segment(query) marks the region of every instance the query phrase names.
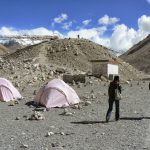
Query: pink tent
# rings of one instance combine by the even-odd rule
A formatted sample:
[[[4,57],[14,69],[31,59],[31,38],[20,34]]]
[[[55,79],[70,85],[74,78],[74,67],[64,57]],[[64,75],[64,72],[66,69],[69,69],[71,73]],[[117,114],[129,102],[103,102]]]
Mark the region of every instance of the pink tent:
[[[59,79],[53,79],[53,80],[49,82],[39,90],[37,94],[34,99],[34,101],[38,104],[44,105],[46,108],[59,107],[67,107],[67,106],[79,103],[79,98],[75,91],[67,84],[63,81]]]
[[[22,98],[22,97],[18,90],[13,86],[11,82],[6,79],[2,78],[0,78],[0,101],[7,101],[5,102],[12,100],[17,100]]]

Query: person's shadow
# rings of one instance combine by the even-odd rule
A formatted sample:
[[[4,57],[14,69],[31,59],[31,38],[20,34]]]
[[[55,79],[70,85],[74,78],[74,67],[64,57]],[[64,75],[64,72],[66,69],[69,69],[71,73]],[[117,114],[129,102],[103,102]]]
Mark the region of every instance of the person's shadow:
[[[120,120],[137,120],[150,119],[150,117],[121,117]]]
[[[141,120],[145,117],[121,117],[120,120]]]
[[[103,124],[108,123],[105,121],[79,121],[75,122],[70,122],[73,124],[93,124],[102,123]],[[150,117],[121,117],[120,120],[125,120],[138,121],[145,119],[150,119]],[[115,120],[110,120],[109,122],[115,122]]]
[[[75,122],[70,122],[73,124],[95,124],[99,123],[103,124],[107,122],[105,121],[79,121]],[[114,121],[109,121],[112,122]]]

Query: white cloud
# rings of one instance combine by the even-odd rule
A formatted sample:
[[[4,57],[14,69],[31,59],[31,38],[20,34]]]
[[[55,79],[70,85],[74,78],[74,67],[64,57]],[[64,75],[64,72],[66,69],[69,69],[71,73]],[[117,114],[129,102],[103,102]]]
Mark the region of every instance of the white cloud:
[[[138,20],[138,25],[140,30],[150,33],[150,16],[142,15],[144,16],[141,16]]]
[[[63,13],[62,14],[55,18],[54,19],[54,23],[61,23],[66,20],[68,19],[68,15]]]
[[[33,35],[40,36],[48,35],[50,36],[55,35],[62,36],[62,34],[57,31],[55,31],[49,30],[43,27],[33,29],[27,30],[18,30],[14,28],[10,27],[3,27],[1,28],[0,29],[0,35],[3,36],[19,36],[24,35],[35,36]]]
[[[82,21],[83,25],[85,25],[85,26],[89,24],[89,23],[93,20],[90,19]]]
[[[66,30],[69,30],[72,25],[72,24],[71,20],[70,22],[67,22],[63,24],[62,28]]]
[[[117,23],[120,19],[115,17],[112,17],[112,18],[107,15],[105,15],[97,21],[99,22],[97,23],[105,25],[113,24]]]
[[[147,1],[150,5],[150,0],[148,0]]]
[[[134,45],[145,38],[150,32],[147,32],[147,29],[146,31],[144,27],[145,23],[142,27],[141,25],[140,27],[137,31],[132,28],[128,28],[126,25],[123,24],[115,26],[114,30],[110,38],[106,40],[108,40],[110,41],[106,43],[109,45],[105,45],[105,46],[114,50],[120,51],[121,50],[125,51],[129,49]]]
[[[18,31],[11,27],[7,28],[9,27],[1,27],[0,30],[0,35],[2,36],[6,36],[19,35]]]
[[[133,28],[129,28],[125,25],[124,24],[115,26],[114,30],[110,38],[110,45],[109,47],[115,50],[127,50],[137,43],[142,40],[149,34],[150,34],[150,16],[142,15],[144,16],[141,16],[138,20],[138,28],[139,26],[138,30],[134,30]]]
[[[137,30],[136,30],[132,28],[128,28],[125,24],[115,25],[115,26],[112,33],[109,37],[104,37],[104,33],[108,31],[107,30],[106,26],[105,26],[98,28],[85,29],[81,29],[74,31],[69,31],[67,35],[67,37],[71,37],[76,38],[79,33],[80,37],[85,38],[91,40],[108,48],[118,51],[125,51],[132,47],[135,44],[142,40],[149,34],[150,34],[150,19],[149,17],[144,15],[145,16],[141,16],[138,20],[139,29]]]
[[[107,32],[108,31],[106,26],[100,27],[94,27],[89,29],[83,28],[79,28],[78,30],[69,30],[70,28],[72,26],[72,22],[71,21],[69,22],[61,23],[62,27],[63,28],[70,31],[65,34],[58,32],[60,31],[54,30],[49,30],[43,27],[39,28],[32,29],[28,30],[18,30],[14,28],[10,27],[1,27],[0,30],[0,35],[5,36],[22,35],[26,34],[27,35],[57,35],[60,37],[66,37],[77,38],[77,35],[80,35],[81,38],[85,38],[91,40],[108,48],[118,51],[123,50],[123,51],[127,50],[133,46],[135,44],[142,40],[149,34],[150,34],[150,16],[142,15],[137,21],[138,25],[138,29],[136,30],[132,28],[130,28],[124,24],[121,24],[115,25],[110,36],[105,36]],[[110,34],[110,30],[109,28],[109,32]]]
[[[95,38],[100,36],[104,34],[103,33],[108,29],[105,27],[99,27],[101,28],[96,28],[86,29],[82,29],[74,31],[69,31],[67,35],[67,37],[76,38],[77,38],[77,35],[80,35],[81,38],[84,38],[89,39],[93,41],[94,41]]]
[[[119,51],[120,50],[126,50],[130,48],[134,44],[138,41],[139,41],[137,32],[133,29],[129,29],[126,25],[122,24],[123,25],[118,25],[115,27],[113,32],[111,36],[109,37],[104,37],[103,35],[107,30],[107,28],[105,26],[97,28],[86,29],[82,29],[75,31],[69,31],[66,37],[77,38],[77,35],[80,35],[81,38],[85,38],[93,41],[108,48]]]
[[[53,35],[53,32],[48,30],[48,29],[41,27],[42,28],[38,28],[29,30],[21,30],[18,32],[22,34],[33,35],[41,35],[39,36],[46,35]]]
[[[120,25],[118,25],[115,27],[111,37],[110,38],[110,44],[109,46],[111,49],[119,51],[120,50],[126,50],[130,48],[137,40],[136,37],[137,39],[137,33],[134,29],[130,28],[130,30],[126,25],[122,24]]]

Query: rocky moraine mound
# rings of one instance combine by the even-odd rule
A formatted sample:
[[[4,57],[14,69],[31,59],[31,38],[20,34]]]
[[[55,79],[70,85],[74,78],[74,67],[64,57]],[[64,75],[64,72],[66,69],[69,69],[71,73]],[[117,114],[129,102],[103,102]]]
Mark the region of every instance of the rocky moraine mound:
[[[118,58],[110,53],[108,49],[91,41],[84,39],[72,39],[54,39],[30,46],[20,49],[13,53],[6,55],[0,59],[0,69],[1,67],[0,73],[1,77],[4,77],[13,80],[17,86],[28,84],[38,84],[42,82],[46,82],[46,81],[59,75],[63,75],[64,73],[77,74],[91,72],[92,68],[91,60],[102,59],[113,59],[119,63],[119,71],[120,75],[123,80],[134,79],[139,79],[143,77],[143,74],[127,63]]]

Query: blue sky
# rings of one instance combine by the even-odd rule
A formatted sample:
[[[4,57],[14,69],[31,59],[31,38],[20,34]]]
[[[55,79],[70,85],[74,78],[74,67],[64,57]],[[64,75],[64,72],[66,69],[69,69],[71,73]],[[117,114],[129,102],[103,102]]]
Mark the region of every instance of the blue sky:
[[[150,0],[1,0],[0,19],[0,35],[18,35],[22,34],[37,35],[51,35],[56,34],[62,37],[76,37],[78,33],[84,38],[86,38],[103,45],[109,48],[116,50],[126,50],[139,41],[146,37],[150,32]]]

